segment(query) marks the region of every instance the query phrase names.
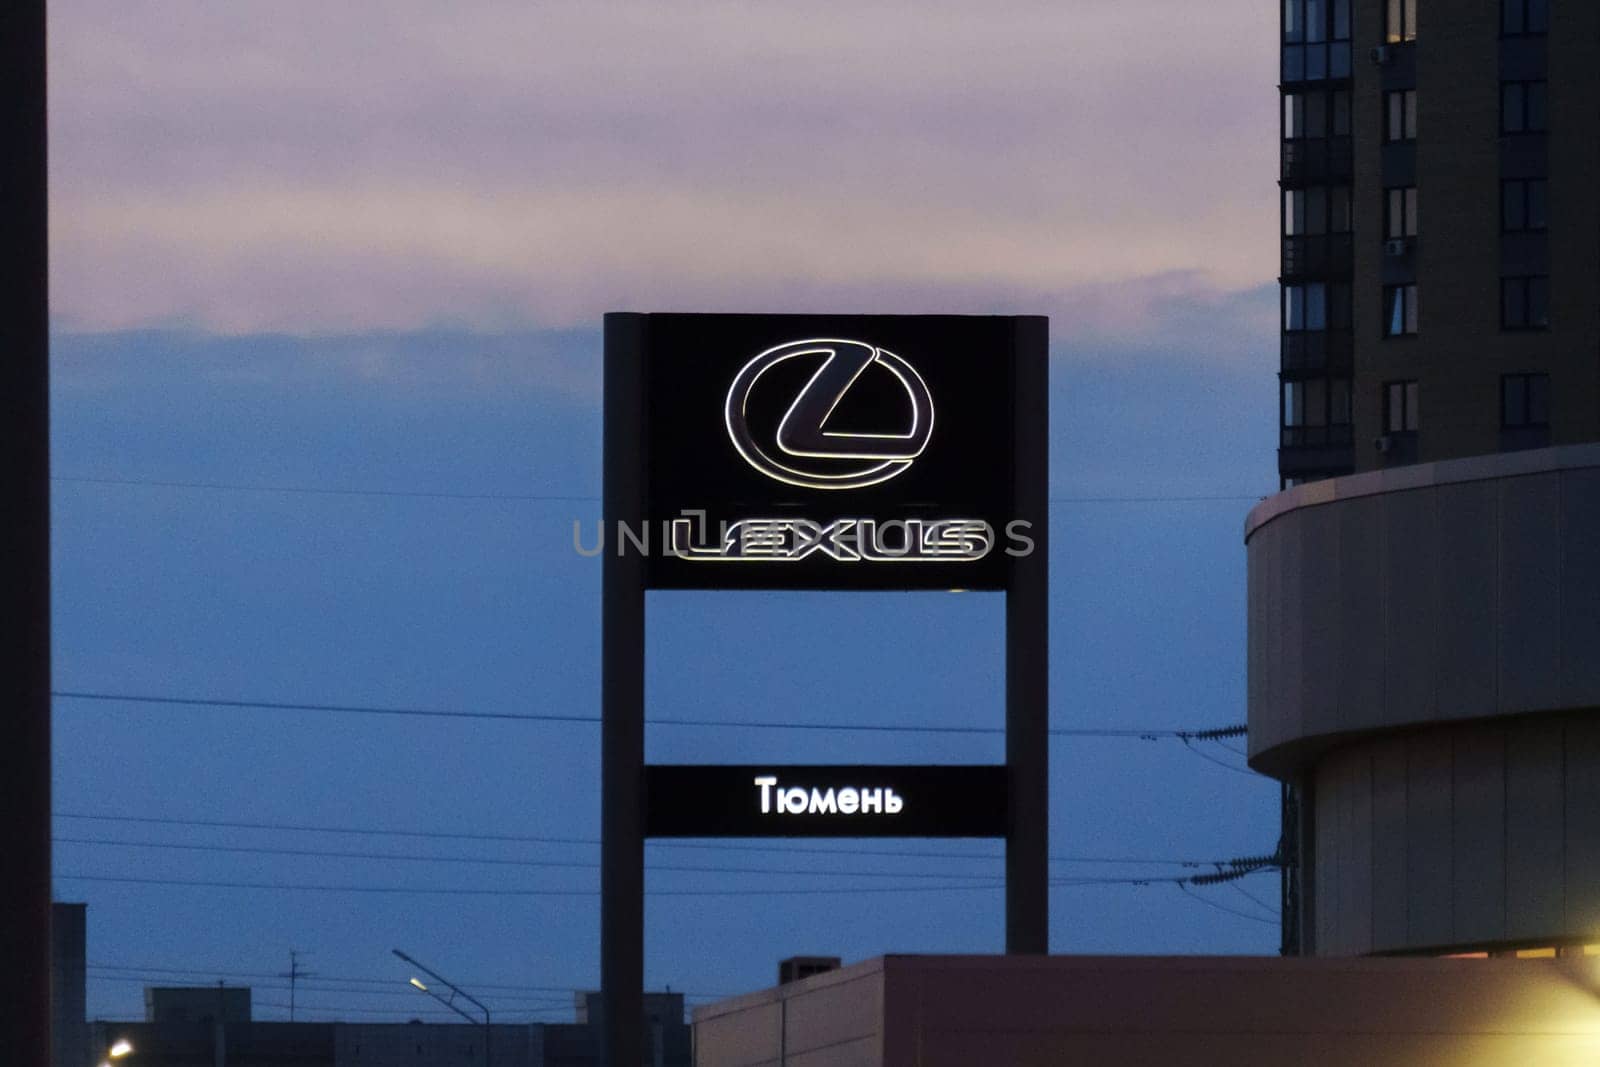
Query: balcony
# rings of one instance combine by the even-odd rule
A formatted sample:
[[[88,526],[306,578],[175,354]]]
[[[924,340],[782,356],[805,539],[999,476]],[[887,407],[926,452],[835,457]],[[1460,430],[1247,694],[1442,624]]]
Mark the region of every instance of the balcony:
[[[1353,260],[1352,237],[1347,233],[1336,234],[1291,236],[1283,239],[1281,272],[1284,280],[1298,280],[1302,278],[1347,278],[1351,275]]]
[[[1278,450],[1279,475],[1285,479],[1336,476],[1351,473],[1354,469],[1354,450],[1350,443],[1337,444],[1285,445]]]
[[[1299,185],[1348,180],[1351,176],[1353,155],[1351,138],[1347,136],[1329,138],[1285,140],[1281,142],[1281,180],[1286,185]]]
[[[1288,332],[1282,335],[1281,360],[1281,371],[1286,374],[1297,374],[1307,372],[1323,372],[1336,377],[1349,377],[1353,361],[1353,338],[1350,330]]]

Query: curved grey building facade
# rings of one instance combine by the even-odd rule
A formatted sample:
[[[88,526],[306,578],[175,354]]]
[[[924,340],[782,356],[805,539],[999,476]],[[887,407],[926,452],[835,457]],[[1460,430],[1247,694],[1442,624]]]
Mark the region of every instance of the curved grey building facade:
[[[1589,444],[1462,459],[1348,476],[1300,486],[1263,501],[1248,518],[1250,764],[1293,786],[1292,835],[1298,839],[1289,940],[1302,953],[1322,956],[1600,944],[1600,445]]]

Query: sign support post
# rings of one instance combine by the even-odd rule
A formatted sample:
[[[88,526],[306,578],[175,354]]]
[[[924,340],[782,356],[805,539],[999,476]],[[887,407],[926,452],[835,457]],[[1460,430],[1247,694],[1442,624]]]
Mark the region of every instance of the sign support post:
[[[20,1067],[45,1067],[50,1061],[50,572],[49,501],[46,36],[45,0],[8,0],[0,9],[0,680],[0,839],[5,850],[0,884],[0,1056]]]
[[[607,316],[605,335],[603,457],[604,471],[602,549],[602,768],[601,939],[602,1065],[635,1067],[642,1063],[644,911],[643,771],[645,758],[644,717],[645,620],[643,558],[639,553],[626,551],[619,529],[642,529],[644,484],[644,381],[642,325],[637,316]]]
[[[1012,576],[1006,594],[1006,760],[1009,771],[1009,824],[1006,841],[1006,950],[1008,954],[1048,954],[1048,764],[1049,754],[1048,667],[1048,381],[1046,321],[1039,318],[1018,319],[1015,368],[1013,436],[1013,486],[1015,518],[1028,521],[1035,536],[1031,552],[1011,558]]]

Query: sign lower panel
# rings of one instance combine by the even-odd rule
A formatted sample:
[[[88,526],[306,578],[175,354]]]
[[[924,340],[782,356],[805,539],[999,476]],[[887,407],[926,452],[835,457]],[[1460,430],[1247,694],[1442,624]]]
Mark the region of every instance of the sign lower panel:
[[[1007,832],[1007,772],[1005,766],[656,765],[645,767],[645,834],[651,837],[1004,837]]]

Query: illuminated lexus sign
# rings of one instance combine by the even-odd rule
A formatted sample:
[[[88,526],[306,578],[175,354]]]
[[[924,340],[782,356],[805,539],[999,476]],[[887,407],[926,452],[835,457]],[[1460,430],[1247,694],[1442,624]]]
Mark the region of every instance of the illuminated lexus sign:
[[[856,489],[886,481],[905,471],[927,446],[934,424],[933,400],[923,379],[907,361],[893,353],[859,341],[818,339],[787,343],[762,352],[740,370],[727,394],[725,416],[729,436],[736,449],[752,467],[781,482],[809,489]],[[864,371],[879,366],[895,377],[907,392],[909,427],[902,432],[853,432],[830,429],[828,423]],[[767,371],[789,359],[817,360],[817,368],[778,422],[773,437],[784,460],[775,459],[757,440],[749,425],[750,394]],[[860,464],[833,469],[807,461],[856,460]]]
[[[640,317],[639,350],[644,372],[643,468],[646,584],[666,588],[1005,589],[1013,556],[1030,550],[1037,532],[1013,515],[1014,367],[1022,340],[1018,319],[944,316],[786,316],[658,314]]]

